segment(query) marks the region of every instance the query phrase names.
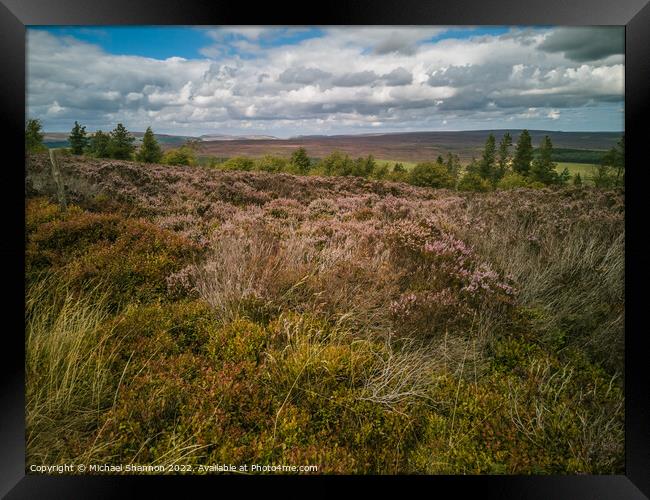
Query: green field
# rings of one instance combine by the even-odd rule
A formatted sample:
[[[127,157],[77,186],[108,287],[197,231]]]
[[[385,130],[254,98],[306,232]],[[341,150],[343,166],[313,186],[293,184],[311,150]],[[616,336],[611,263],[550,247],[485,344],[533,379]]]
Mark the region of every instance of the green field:
[[[388,164],[390,170],[396,163],[400,163],[408,170],[412,169],[418,162],[415,162],[395,160],[375,159],[377,166],[381,167]]]
[[[565,167],[568,169],[572,177],[573,178],[578,172],[582,179],[583,183],[589,184],[593,183],[592,179],[596,172],[597,166],[596,164],[573,163],[571,162],[558,162],[557,164],[556,171],[559,173],[563,171]]]
[[[557,162],[556,172],[560,173],[566,168],[568,169],[572,177],[577,173],[579,173],[583,181],[587,181],[587,183],[592,183],[591,179],[596,172],[597,165],[595,164],[570,162]],[[418,162],[412,162],[395,160],[375,159],[378,166],[388,165],[392,168],[395,163],[402,163],[407,170],[412,169]]]

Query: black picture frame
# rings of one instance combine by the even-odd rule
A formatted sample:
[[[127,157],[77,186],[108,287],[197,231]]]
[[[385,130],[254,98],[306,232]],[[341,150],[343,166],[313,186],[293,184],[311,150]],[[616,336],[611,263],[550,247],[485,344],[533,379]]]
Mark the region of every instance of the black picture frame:
[[[190,483],[195,482],[244,487],[244,479],[264,488],[286,488],[289,479],[300,495],[335,491],[374,479],[386,493],[404,494],[415,480],[427,495],[439,496],[473,494],[486,498],[620,499],[618,498],[650,498],[650,373],[643,341],[644,281],[642,234],[644,197],[643,158],[647,143],[642,124],[647,115],[650,98],[650,3],[646,0],[507,0],[496,3],[479,0],[357,0],[295,6],[269,2],[257,4],[227,1],[175,0],[0,0],[0,97],[6,130],[3,135],[0,175],[3,232],[0,244],[6,293],[0,330],[3,338],[0,402],[0,494],[9,498],[107,498],[151,493],[151,488],[162,486],[166,491],[187,494]],[[604,476],[482,476],[354,477],[311,477],[257,476],[253,477],[45,476],[25,475],[24,366],[24,218],[21,172],[24,165],[25,67],[25,26],[30,25],[97,25],[101,24],[198,25],[240,24],[247,25],[625,25],[626,39],[625,66],[625,111],[626,157],[626,212],[625,433],[625,475]]]

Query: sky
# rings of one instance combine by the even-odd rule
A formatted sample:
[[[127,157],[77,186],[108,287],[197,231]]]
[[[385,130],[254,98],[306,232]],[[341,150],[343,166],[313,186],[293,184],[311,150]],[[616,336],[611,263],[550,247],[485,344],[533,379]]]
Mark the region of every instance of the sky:
[[[359,27],[109,26],[40,26],[27,29],[27,117],[40,119],[46,132],[68,132],[77,120],[90,131],[112,129],[120,121],[131,131],[142,131],[150,125],[155,132],[182,135],[269,135],[282,138],[304,135],[460,130],[521,129],[576,131],[624,131],[624,27],[582,27],[524,26],[514,27],[404,26]]]

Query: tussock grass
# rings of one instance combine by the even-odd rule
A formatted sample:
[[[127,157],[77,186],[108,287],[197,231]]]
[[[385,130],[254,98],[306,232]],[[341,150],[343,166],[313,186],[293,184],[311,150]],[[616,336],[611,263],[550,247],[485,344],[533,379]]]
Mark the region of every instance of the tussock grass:
[[[28,288],[26,300],[26,418],[28,461],[42,463],[57,463],[74,457],[68,456],[69,449],[63,444],[67,441],[81,443],[98,423],[98,417],[112,404],[115,387],[114,375],[111,364],[115,360],[118,346],[114,343],[111,329],[106,327],[109,314],[103,304],[104,298],[80,297],[55,278],[35,283]],[[82,455],[88,458],[100,450],[91,446],[83,451]]]
[[[570,346],[591,354],[595,360],[614,372],[623,373],[623,360],[625,232],[622,226],[612,227],[611,223],[588,222],[583,220],[574,221],[561,233],[550,222],[533,219],[520,219],[513,211],[499,214],[506,220],[491,226],[491,230],[477,234],[467,230],[461,231],[462,237],[471,243],[499,269],[512,277],[518,288],[518,301],[535,312],[536,325],[558,349]],[[489,219],[492,214],[482,216]]]

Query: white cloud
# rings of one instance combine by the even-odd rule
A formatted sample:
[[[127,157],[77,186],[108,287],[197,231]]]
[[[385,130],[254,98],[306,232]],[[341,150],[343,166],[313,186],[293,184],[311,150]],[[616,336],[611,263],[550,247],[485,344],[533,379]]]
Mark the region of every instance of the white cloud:
[[[112,55],[95,46],[70,37],[57,37],[45,31],[28,31],[28,109],[30,116],[43,117],[46,129],[68,130],[75,119],[87,124],[89,129],[106,128],[120,120],[136,131],[151,125],[156,131],[233,132],[245,128],[280,134],[335,132],[383,127],[412,130],[437,128],[440,123],[451,126],[497,127],[504,121],[534,125],[538,119],[560,123],[568,110],[583,109],[612,109],[610,117],[622,120],[620,109],[624,86],[624,66],[614,53],[595,61],[575,61],[560,50],[538,49],[555,31],[547,29],[513,30],[505,35],[431,42],[432,38],[446,31],[445,27],[400,27],[325,28],[322,35],[291,44],[283,42],[286,37],[301,32],[304,28],[276,29],[257,27],[231,27],[206,31],[213,44],[202,49],[203,59],[171,58],[160,60],[131,55]]]
[[[47,110],[47,115],[52,116],[60,114],[64,111],[65,111],[65,108],[61,107],[57,101],[55,100],[52,104]]]
[[[553,120],[556,120],[560,118],[560,111],[558,110],[552,110],[548,112],[547,117]]]

